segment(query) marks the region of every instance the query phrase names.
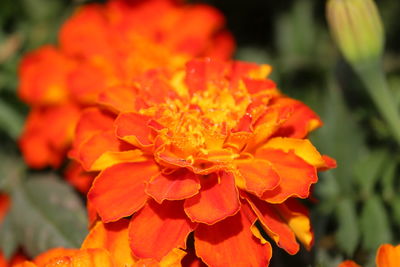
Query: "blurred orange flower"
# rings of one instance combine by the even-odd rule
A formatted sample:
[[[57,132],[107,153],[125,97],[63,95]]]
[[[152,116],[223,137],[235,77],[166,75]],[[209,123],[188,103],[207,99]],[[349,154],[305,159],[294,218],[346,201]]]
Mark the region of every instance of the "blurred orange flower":
[[[299,241],[309,249],[313,242],[313,235],[307,210],[296,198],[307,198],[310,194],[310,186],[317,182],[317,170],[324,170],[336,166],[334,160],[320,154],[306,137],[308,133],[322,124],[318,116],[303,103],[284,96],[277,90],[273,81],[264,78],[272,71],[269,66],[238,62],[228,63],[207,59],[189,61],[185,69],[172,73],[156,70],[149,71],[136,80],[134,86],[118,86],[99,94],[99,106],[85,110],[77,126],[73,148],[69,154],[88,171],[100,171],[87,195],[90,205],[98,214],[103,222],[108,223],[135,214],[130,220],[129,233],[130,247],[135,256],[143,259],[150,258],[159,261],[174,248],[186,248],[186,238],[193,231],[196,255],[210,266],[234,266],[240,263],[251,266],[266,266],[271,258],[271,247],[261,233],[265,233],[290,254],[296,254],[299,249]],[[254,226],[258,219],[260,227]]]
[[[25,56],[19,67],[20,84],[18,90],[20,98],[31,106],[32,110],[27,120],[20,142],[20,146],[26,161],[31,167],[38,168],[49,166],[59,167],[70,144],[72,133],[78,119],[80,110],[96,100],[98,92],[115,85],[132,85],[134,77],[151,68],[166,67],[173,69],[182,65],[186,60],[196,56],[210,56],[218,58],[228,58],[232,53],[234,44],[231,35],[223,29],[224,19],[220,13],[207,5],[186,5],[174,0],[111,0],[104,5],[92,4],[84,6],[65,22],[61,29],[58,47],[47,45]]]
[[[376,266],[379,267],[395,267],[399,266],[400,260],[400,245],[395,246],[388,244],[382,244],[378,249],[376,257]],[[337,267],[360,267],[360,265],[359,265],[354,262],[350,260],[348,260],[343,262]]]

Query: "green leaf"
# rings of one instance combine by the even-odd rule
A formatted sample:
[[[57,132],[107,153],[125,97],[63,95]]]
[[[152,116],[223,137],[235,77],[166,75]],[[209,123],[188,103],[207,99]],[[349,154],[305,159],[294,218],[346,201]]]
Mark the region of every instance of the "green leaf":
[[[25,174],[26,166],[22,160],[15,155],[12,155],[12,153],[7,154],[3,152],[4,153],[0,153],[0,191],[10,193],[15,187],[19,186],[20,181]]]
[[[338,222],[338,229],[336,233],[336,239],[339,247],[349,256],[353,254],[357,246],[360,236],[356,211],[354,203],[351,199],[346,198],[341,200],[338,204],[336,211]]]
[[[345,104],[342,92],[336,86],[332,81],[327,92],[326,90],[324,97],[320,97],[319,105],[314,105],[314,108],[321,117],[324,124],[322,128],[317,130],[312,136],[312,141],[321,152],[335,158],[337,162],[338,168],[330,171],[335,177],[340,188],[342,194],[350,196],[354,195],[354,167],[357,163],[368,151],[365,141],[365,136],[364,132],[360,127],[353,113],[351,113]]]
[[[85,210],[79,198],[69,185],[64,182],[51,177],[30,177],[26,182],[19,187],[15,189],[12,195],[12,205],[11,212],[13,221],[19,232],[20,242],[29,256],[33,257],[42,252],[51,248],[57,247],[76,248],[80,246],[87,233],[86,227],[87,221]]]
[[[355,170],[355,177],[357,182],[361,189],[362,197],[367,198],[373,193],[374,187],[378,179],[382,177],[382,170],[385,164],[389,158],[389,154],[386,150],[380,149],[372,152],[363,156],[360,161],[356,163]]]
[[[23,124],[23,118],[21,114],[20,114],[8,104],[0,98],[0,130],[5,132],[10,136],[16,140],[20,134]]]
[[[390,205],[392,212],[393,216],[392,217],[394,221],[397,225],[398,226],[400,226],[400,196],[398,195],[397,195],[391,200]]]
[[[15,230],[11,216],[8,214],[4,219],[0,227],[0,248],[6,258],[8,259],[15,253],[18,248],[18,241],[17,234]]]
[[[383,243],[390,243],[392,235],[388,217],[386,210],[380,198],[375,195],[367,200],[362,210],[360,220],[360,224],[363,237],[362,245],[366,249],[374,251]]]
[[[386,165],[384,170],[383,171],[381,182],[383,193],[382,192],[383,198],[384,200],[390,203],[393,198],[394,198],[395,194],[394,186],[395,184],[396,171],[397,165],[397,161],[395,160],[390,160]]]

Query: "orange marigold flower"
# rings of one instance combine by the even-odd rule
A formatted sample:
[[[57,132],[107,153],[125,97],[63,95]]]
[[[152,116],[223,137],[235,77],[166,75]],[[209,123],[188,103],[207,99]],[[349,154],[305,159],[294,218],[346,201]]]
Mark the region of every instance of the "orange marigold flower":
[[[378,249],[376,257],[376,266],[379,267],[395,267],[399,266],[400,260],[400,245],[395,246],[388,244],[382,244]],[[354,261],[348,260],[343,262],[337,267],[360,267],[360,265],[356,264]]]
[[[224,19],[220,13],[207,5],[186,5],[173,0],[151,0],[147,1],[111,0],[104,5],[90,4],[82,7],[70,18],[62,26],[59,38],[59,46],[44,46],[26,56],[22,61],[19,68],[20,83],[18,92],[21,99],[33,107],[32,113],[29,117],[21,138],[20,146],[27,162],[31,167],[38,168],[47,166],[58,167],[63,159],[71,141],[70,129],[74,127],[78,118],[77,111],[93,103],[99,91],[114,85],[131,85],[134,77],[149,69],[161,67],[175,68],[180,66],[189,58],[206,55],[218,58],[227,58],[231,55],[234,45],[231,35],[223,29]]]
[[[81,163],[86,171],[101,171],[95,180],[88,194],[88,200],[92,208],[96,210],[102,221],[108,223],[135,214],[130,220],[129,232],[130,248],[135,256],[143,259],[150,258],[159,261],[174,248],[186,248],[186,238],[193,231],[196,255],[210,266],[234,266],[240,263],[247,266],[266,266],[271,258],[271,246],[260,232],[265,233],[290,254],[298,253],[300,241],[308,249],[314,241],[307,209],[295,198],[309,198],[311,184],[317,183],[317,170],[329,169],[335,166],[334,160],[320,154],[306,137],[308,133],[321,125],[321,121],[315,113],[302,103],[284,96],[277,90],[274,82],[264,78],[271,70],[270,66],[238,62],[226,63],[206,59],[189,61],[185,69],[172,74],[156,70],[150,71],[137,79],[134,86],[121,86],[102,92],[99,96],[100,108],[93,107],[83,113],[76,130],[76,138],[70,155]]]
[[[94,226],[82,245],[80,249],[72,249],[58,248],[52,249],[41,254],[32,261],[26,261],[16,266],[23,267],[40,267],[63,266],[108,267],[122,267],[126,266],[139,267],[143,266],[154,267],[176,267],[181,266],[180,262],[186,254],[183,250],[177,249],[171,250],[161,261],[157,261],[150,259],[143,260],[135,258],[131,253],[128,241],[128,234],[129,220],[123,219],[117,222],[106,224],[99,222]]]

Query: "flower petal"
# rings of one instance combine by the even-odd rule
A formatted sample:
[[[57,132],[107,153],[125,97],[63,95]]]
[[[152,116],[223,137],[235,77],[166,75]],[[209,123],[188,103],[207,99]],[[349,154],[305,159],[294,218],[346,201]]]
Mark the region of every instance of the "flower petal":
[[[151,161],[135,163],[123,163],[115,165],[101,172],[94,182],[91,189],[88,194],[88,199],[97,211],[103,222],[110,222],[131,215],[142,207],[146,203],[148,196],[144,193],[145,186],[145,182],[151,179],[153,176],[158,174],[158,167]]]
[[[338,265],[338,267],[361,267],[361,266],[357,264],[353,261],[349,260],[347,260],[343,262]],[[385,266],[387,267],[386,264]]]
[[[149,138],[151,134],[152,130],[148,125],[148,124],[151,119],[151,117],[135,113],[121,113],[117,118],[115,122],[116,131],[116,135],[121,139],[129,143],[139,147],[143,147],[153,145]]]
[[[309,196],[310,186],[318,181],[318,179],[315,167],[312,166],[299,157],[295,155],[293,151],[289,151],[288,153],[278,150],[268,149],[263,149],[256,152],[257,158],[262,158],[271,162],[274,168],[279,175],[281,179],[280,185],[270,191],[266,191],[261,198],[266,201],[272,203],[281,203],[290,197],[295,196],[302,198],[306,198]]]
[[[302,138],[307,137],[308,133],[321,126],[322,126],[322,122],[317,114],[308,107],[308,106],[301,102],[293,99],[280,97],[274,101],[274,105],[284,108],[291,107],[293,111],[289,118],[283,123],[278,131],[273,135],[278,136],[282,136],[294,138]]]
[[[89,190],[91,186],[93,181],[97,174],[96,172],[86,172],[79,163],[73,160],[72,160],[67,167],[64,174],[66,180],[79,191],[84,194],[86,194]]]
[[[74,129],[80,115],[79,106],[68,104],[61,104],[63,105],[45,106],[40,106],[32,109],[28,117],[24,126],[24,129],[19,141],[19,146],[23,153],[24,158],[28,165],[34,168],[42,168],[50,166],[57,168],[60,166],[65,157],[67,151],[72,140]]]
[[[58,49],[52,46],[46,45],[28,54],[23,58],[19,67],[19,74],[20,80],[18,91],[19,97],[24,101],[30,104],[54,104],[59,104],[65,101],[68,97],[69,91],[67,85],[67,78],[72,69],[75,67],[75,62],[66,56]]]
[[[201,184],[202,188],[198,194],[191,198],[185,200],[184,206],[187,216],[193,221],[199,222],[211,225],[217,222],[235,214],[240,208],[240,204],[238,194],[232,173],[221,172],[220,173],[207,176],[201,178]]]
[[[274,189],[278,185],[280,181],[280,177],[273,168],[271,162],[261,159],[252,158],[248,160],[239,160],[235,161],[238,171],[235,175],[237,185],[241,183],[237,181],[244,181],[243,187],[246,191],[251,192],[257,195],[257,196],[261,196],[265,191]]]
[[[122,162],[131,161],[141,161],[142,154],[140,150],[134,149],[134,147],[116,138],[113,131],[108,131],[104,132],[101,132],[94,135],[87,141],[82,145],[80,150],[79,159],[81,163],[85,170],[90,171],[97,171],[102,170],[110,166]]]
[[[109,88],[99,94],[97,102],[113,111],[117,113],[124,112],[122,113],[131,112],[137,110],[141,108],[145,107],[144,101],[137,95],[136,91],[137,89],[133,87],[118,86],[113,90]]]
[[[96,108],[87,108],[82,112],[78,122],[76,126],[72,149],[69,153],[69,156],[79,160],[79,150],[81,145],[92,137],[96,134],[104,131],[113,130],[114,116],[110,113],[106,111]]]
[[[146,188],[146,193],[155,199],[158,203],[162,203],[165,200],[179,200],[191,197],[195,195],[199,192],[200,186],[200,182],[198,177],[194,173],[184,169],[181,169],[171,174],[168,175],[160,173],[160,174],[154,177],[147,183]]]
[[[388,244],[384,244],[379,247],[376,258],[376,263],[377,267],[397,267],[400,261],[400,245],[396,246],[395,246]]]
[[[289,138],[277,137],[269,140],[263,147],[264,148],[279,149],[285,152],[294,151],[295,154],[311,165],[318,168],[323,167],[326,165],[325,161],[321,155],[308,139],[301,139]]]
[[[241,211],[235,215],[215,224],[211,226],[200,224],[195,232],[195,247],[196,253],[207,265],[216,267],[233,266],[268,266],[272,254],[272,250],[269,243],[261,244],[257,238],[253,236],[250,228],[254,222],[247,217]]]
[[[292,255],[296,254],[299,250],[299,245],[296,240],[295,235],[288,225],[286,221],[282,219],[276,211],[276,205],[270,204],[262,201],[257,198],[247,194],[245,198],[248,202],[255,213],[259,219],[263,228],[268,235],[275,241],[277,245],[285,250]]]
[[[80,249],[85,249],[102,248],[106,249],[111,255],[113,259],[118,266],[133,265],[136,261],[131,254],[131,251],[129,245],[128,229],[129,223],[129,219],[122,219],[114,222],[106,224],[99,222],[93,227],[83,243]]]
[[[311,223],[308,210],[296,199],[289,199],[281,204],[277,204],[277,210],[280,216],[286,221],[288,225],[294,233],[299,241],[305,246],[307,250],[310,250],[314,242],[314,235],[311,227]]]
[[[34,259],[34,263],[38,266],[44,266],[50,262],[55,258],[68,257],[76,255],[79,251],[78,249],[72,249],[58,248],[54,248],[40,254]]]
[[[142,208],[141,211],[132,217],[129,228],[130,246],[134,255],[140,258],[151,258],[159,261],[173,249],[176,248],[186,248],[186,239],[189,234],[196,226],[196,224],[191,222],[184,213],[181,201],[164,201],[161,205],[153,201],[149,201],[147,205]]]

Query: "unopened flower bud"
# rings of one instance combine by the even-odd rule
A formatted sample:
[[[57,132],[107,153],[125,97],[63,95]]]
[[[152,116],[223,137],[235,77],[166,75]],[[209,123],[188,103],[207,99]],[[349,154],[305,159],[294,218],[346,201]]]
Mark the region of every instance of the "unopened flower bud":
[[[329,0],[327,4],[327,17],[331,30],[340,49],[345,58],[352,64],[362,64],[374,61],[380,58],[382,52],[384,40],[384,33],[382,24],[378,10],[373,0]]]

